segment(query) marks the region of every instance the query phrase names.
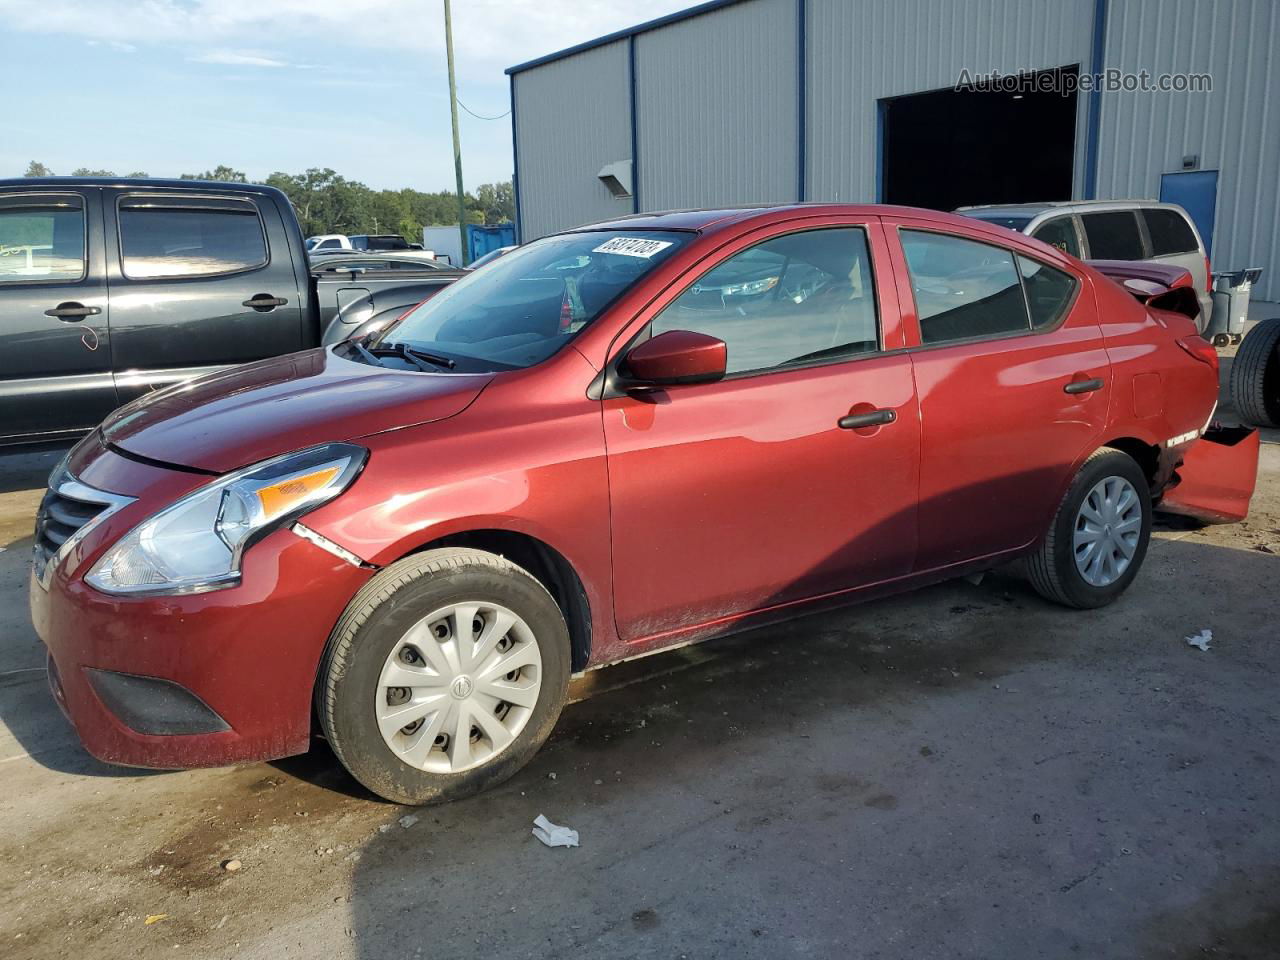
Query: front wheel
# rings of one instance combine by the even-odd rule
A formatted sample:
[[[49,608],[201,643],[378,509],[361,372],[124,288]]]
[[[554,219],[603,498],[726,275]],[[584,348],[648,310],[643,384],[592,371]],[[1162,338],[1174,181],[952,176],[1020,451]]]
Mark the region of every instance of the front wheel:
[[[1115,449],[1101,449],[1090,456],[1076,474],[1040,545],[1027,561],[1027,571],[1033,587],[1047,599],[1076,608],[1097,608],[1113,602],[1129,585],[1142,565],[1150,538],[1152,510],[1148,481],[1137,463],[1128,455]]]
[[[358,781],[376,794],[398,803],[421,804],[462,798],[504,781],[524,766],[546,740],[565,702],[570,669],[569,638],[563,615],[546,589],[524,570],[501,557],[478,550],[455,548],[429,551],[403,559],[381,571],[354,598],[335,629],[321,666],[315,699],[321,725],[337,757]]]

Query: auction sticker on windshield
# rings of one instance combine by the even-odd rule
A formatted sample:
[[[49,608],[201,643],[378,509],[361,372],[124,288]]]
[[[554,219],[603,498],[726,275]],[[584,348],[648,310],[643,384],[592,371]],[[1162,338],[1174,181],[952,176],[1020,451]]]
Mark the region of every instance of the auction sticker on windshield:
[[[615,237],[594,248],[592,252],[601,253],[608,253],[647,259],[659,252],[671,246],[673,242],[639,238]]]

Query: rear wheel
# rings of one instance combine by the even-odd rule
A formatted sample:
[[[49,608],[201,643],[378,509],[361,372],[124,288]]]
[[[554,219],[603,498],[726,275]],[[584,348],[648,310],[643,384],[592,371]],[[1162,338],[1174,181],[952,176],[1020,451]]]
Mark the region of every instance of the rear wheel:
[[[339,759],[354,777],[376,794],[399,803],[420,804],[462,798],[503,781],[527,763],[549,734],[564,704],[570,668],[568,628],[555,601],[531,575],[503,558],[473,549],[429,550],[386,567],[357,594],[337,626],[322,663],[316,698],[321,725]]]
[[[1240,417],[1245,423],[1265,427],[1280,426],[1280,317],[1259,322],[1245,337],[1232,363],[1230,380],[1231,394]]]
[[[1027,560],[1027,570],[1031,583],[1043,597],[1076,608],[1098,608],[1115,600],[1133,580],[1144,559],[1150,536],[1152,509],[1148,483],[1138,464],[1124,452],[1105,448],[1092,454],[1080,468],[1060,505],[1040,546]]]

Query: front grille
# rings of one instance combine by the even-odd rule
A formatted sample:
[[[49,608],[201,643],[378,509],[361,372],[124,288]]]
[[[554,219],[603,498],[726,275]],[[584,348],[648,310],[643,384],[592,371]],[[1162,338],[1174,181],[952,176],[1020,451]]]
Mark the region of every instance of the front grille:
[[[83,527],[107,509],[108,503],[95,503],[72,498],[57,490],[49,489],[42,500],[36,517],[34,562],[36,577],[43,578],[47,564],[55,557],[61,547]]]
[[[80,482],[60,465],[50,478],[49,487],[37,511],[33,564],[37,582],[47,587],[54,567],[63,555],[96,526],[120,509],[133,502],[133,498],[96,489]]]

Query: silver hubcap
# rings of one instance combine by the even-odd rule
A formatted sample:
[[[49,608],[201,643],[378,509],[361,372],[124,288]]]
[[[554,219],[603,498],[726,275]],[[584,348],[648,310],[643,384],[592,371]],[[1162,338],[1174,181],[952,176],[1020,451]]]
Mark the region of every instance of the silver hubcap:
[[[1143,519],[1143,507],[1139,496],[1132,484],[1122,477],[1112,476],[1099,481],[1088,493],[1081,505],[1076,518],[1074,536],[1074,555],[1077,569],[1088,584],[1100,587],[1107,586],[1122,576],[1132,561],[1141,534]]]
[[[416,768],[437,773],[459,773],[494,758],[511,744],[527,723],[538,700],[541,678],[541,657],[535,635],[523,620],[506,607],[475,600],[438,609],[412,626],[393,648],[382,669],[376,693],[376,718],[385,743],[402,761]]]

